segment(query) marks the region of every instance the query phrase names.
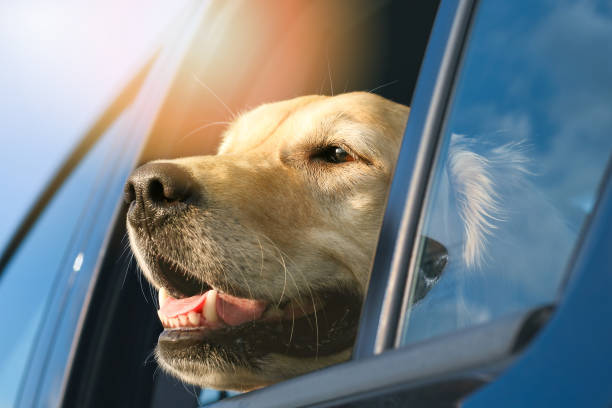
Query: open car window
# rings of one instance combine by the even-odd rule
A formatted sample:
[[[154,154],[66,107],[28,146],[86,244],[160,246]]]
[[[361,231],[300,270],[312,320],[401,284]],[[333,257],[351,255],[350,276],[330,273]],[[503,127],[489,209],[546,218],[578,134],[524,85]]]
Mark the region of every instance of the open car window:
[[[399,2],[362,2],[359,7],[349,3],[322,2],[282,2],[266,5],[244,2],[233,3],[211,2],[158,116],[140,158],[140,163],[158,159],[214,154],[228,125],[245,112],[263,103],[280,101],[302,95],[322,94],[331,95],[354,91],[368,91],[406,105],[410,103],[416,79],[437,6],[435,2],[417,7]],[[203,391],[201,401],[214,399],[211,395],[225,395]]]

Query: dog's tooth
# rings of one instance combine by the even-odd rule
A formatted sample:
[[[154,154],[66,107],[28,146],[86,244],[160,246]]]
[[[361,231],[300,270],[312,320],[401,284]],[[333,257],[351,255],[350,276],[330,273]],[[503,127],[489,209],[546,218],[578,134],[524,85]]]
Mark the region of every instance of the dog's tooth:
[[[168,319],[162,314],[158,310],[158,315],[163,327],[165,328],[169,326],[168,323]]]
[[[198,313],[192,311],[188,313],[188,319],[192,326],[199,326],[200,322],[200,316],[202,316]]]
[[[179,322],[177,318],[170,318],[169,320],[171,328],[175,328],[179,327]]]
[[[158,294],[159,304],[160,309],[165,305],[169,296],[165,288],[163,287],[162,286],[159,290]]]
[[[213,289],[208,292],[202,313],[205,319],[209,323],[217,323],[218,319],[216,308],[217,292]]]
[[[179,315],[178,318],[181,326],[187,326],[187,324],[188,320],[187,315],[183,314],[184,315]]]

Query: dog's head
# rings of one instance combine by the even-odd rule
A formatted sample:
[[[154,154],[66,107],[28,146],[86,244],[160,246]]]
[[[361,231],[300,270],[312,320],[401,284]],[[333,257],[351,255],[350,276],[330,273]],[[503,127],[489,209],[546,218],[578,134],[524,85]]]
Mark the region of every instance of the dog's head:
[[[217,155],[158,161],[146,164],[135,171],[125,187],[129,208],[127,226],[132,249],[146,278],[160,290],[160,318],[166,329],[159,338],[157,357],[163,368],[188,382],[207,387],[244,390],[266,385],[349,358],[355,336],[359,314],[383,213],[385,200],[409,108],[369,93],[351,93],[332,97],[308,96],[261,106],[237,118],[227,131]]]

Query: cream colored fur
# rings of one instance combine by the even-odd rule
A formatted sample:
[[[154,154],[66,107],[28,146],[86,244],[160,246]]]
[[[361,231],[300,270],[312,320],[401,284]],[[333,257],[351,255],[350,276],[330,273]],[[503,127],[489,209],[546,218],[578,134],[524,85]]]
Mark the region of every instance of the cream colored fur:
[[[250,297],[278,302],[286,298],[315,303],[312,293],[333,287],[364,294],[383,213],[385,199],[410,108],[369,93],[358,92],[333,96],[307,96],[261,106],[238,117],[227,130],[217,155],[182,158],[171,161],[186,170],[198,184],[197,188],[210,202],[209,208],[195,212],[188,219],[175,221],[174,228],[180,228],[182,236],[180,244],[163,249],[187,270],[196,271],[205,282],[223,281],[228,284],[246,289]],[[319,358],[303,359],[271,354],[259,360],[260,370],[255,372],[243,367],[229,367],[190,361],[172,365],[160,358],[162,368],[188,382],[208,387],[240,389],[255,388],[348,359],[351,351],[347,349],[335,355]],[[326,163],[312,159],[315,151],[326,146],[340,146],[356,160],[337,164]],[[156,285],[141,253],[140,242],[128,224],[131,245],[144,273]]]

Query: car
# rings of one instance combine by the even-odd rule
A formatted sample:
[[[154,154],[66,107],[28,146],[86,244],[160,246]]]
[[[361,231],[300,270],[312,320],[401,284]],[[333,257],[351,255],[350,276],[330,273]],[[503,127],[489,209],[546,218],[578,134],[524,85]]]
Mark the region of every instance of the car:
[[[6,317],[1,343],[0,404],[8,406],[248,406],[259,407],[466,406],[609,406],[612,402],[612,362],[611,231],[612,219],[611,134],[612,9],[606,1],[554,2],[543,1],[444,0],[417,5],[404,2],[314,3],[284,2],[269,4],[208,2],[194,3],[168,30],[159,49],[93,125],[31,209],[0,258],[0,301]],[[123,185],[134,167],[151,159],[213,153],[224,123],[245,107],[298,94],[324,92],[359,89],[374,92],[412,106],[389,195],[352,360],[244,394],[190,389],[158,371],[152,353],[161,326],[155,314],[154,296],[130,259],[124,220]],[[461,271],[452,262],[424,299],[413,299],[425,253],[420,236],[433,236],[451,251],[464,241],[460,230],[448,229],[446,199],[447,168],[452,165],[449,146],[459,138],[480,154],[513,148],[527,158],[518,191],[510,183],[497,192],[506,212],[484,219],[495,226],[486,237],[490,251],[479,267]]]

